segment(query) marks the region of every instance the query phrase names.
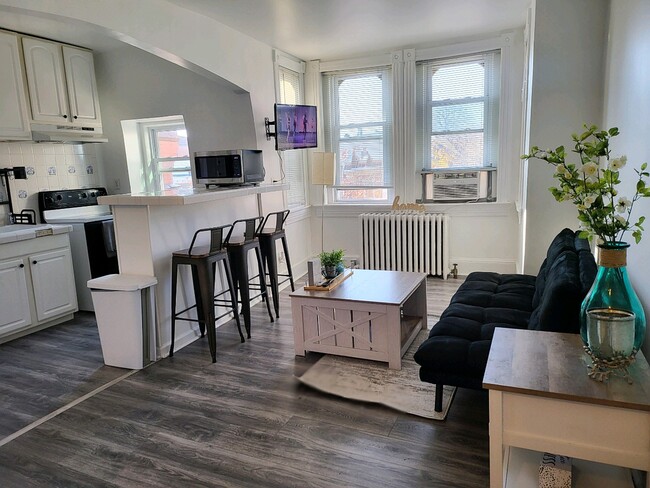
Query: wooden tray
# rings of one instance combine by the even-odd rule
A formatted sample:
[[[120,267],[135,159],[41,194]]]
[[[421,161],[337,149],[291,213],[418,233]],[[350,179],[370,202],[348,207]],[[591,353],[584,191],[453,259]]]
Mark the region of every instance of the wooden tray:
[[[353,274],[353,270],[347,268],[344,272],[332,279],[323,281],[316,285],[308,285],[304,286],[304,291],[330,291],[334,289]]]

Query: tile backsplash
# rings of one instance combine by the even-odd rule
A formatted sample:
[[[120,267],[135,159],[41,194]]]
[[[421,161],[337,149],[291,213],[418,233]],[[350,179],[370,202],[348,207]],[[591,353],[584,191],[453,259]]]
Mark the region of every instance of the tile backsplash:
[[[25,166],[27,175],[27,180],[18,180],[10,178],[10,186],[13,208],[17,213],[26,208],[30,208],[38,212],[38,191],[93,187],[101,184],[98,168],[98,156],[95,144],[83,144],[23,143],[11,142],[13,143],[0,143],[0,168],[19,166]],[[8,205],[0,205],[0,225],[8,224]],[[6,188],[0,183],[0,200],[6,200]]]

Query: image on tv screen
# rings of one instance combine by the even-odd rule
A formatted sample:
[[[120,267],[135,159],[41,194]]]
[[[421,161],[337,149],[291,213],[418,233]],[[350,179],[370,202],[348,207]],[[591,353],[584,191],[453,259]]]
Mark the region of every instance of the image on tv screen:
[[[316,106],[300,105],[292,105],[276,104],[275,108],[276,126],[276,149],[280,151],[294,149],[311,148],[317,146],[317,115]]]

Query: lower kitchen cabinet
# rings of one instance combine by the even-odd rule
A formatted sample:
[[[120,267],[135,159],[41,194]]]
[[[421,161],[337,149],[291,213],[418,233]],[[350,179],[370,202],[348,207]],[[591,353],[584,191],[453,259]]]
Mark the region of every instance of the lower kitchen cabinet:
[[[29,300],[29,292],[27,284],[26,271],[24,259],[11,259],[0,262],[0,309],[2,312],[0,315],[0,335],[4,335],[19,330],[26,328],[32,324]]]
[[[0,343],[72,318],[72,314],[78,310],[73,269],[68,234],[44,237],[13,243],[4,244],[0,246],[0,329]]]
[[[36,312],[38,321],[45,321],[66,313],[73,312],[77,309],[76,293],[70,247],[45,253],[28,256],[34,294]]]

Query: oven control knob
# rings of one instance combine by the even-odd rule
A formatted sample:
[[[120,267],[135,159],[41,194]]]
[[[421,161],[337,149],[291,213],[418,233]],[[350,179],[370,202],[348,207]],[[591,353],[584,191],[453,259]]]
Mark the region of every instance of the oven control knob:
[[[55,198],[56,198],[57,201],[61,201],[63,198],[61,194],[57,194]]]
[[[87,195],[84,191],[81,195],[81,198],[87,198]]]

